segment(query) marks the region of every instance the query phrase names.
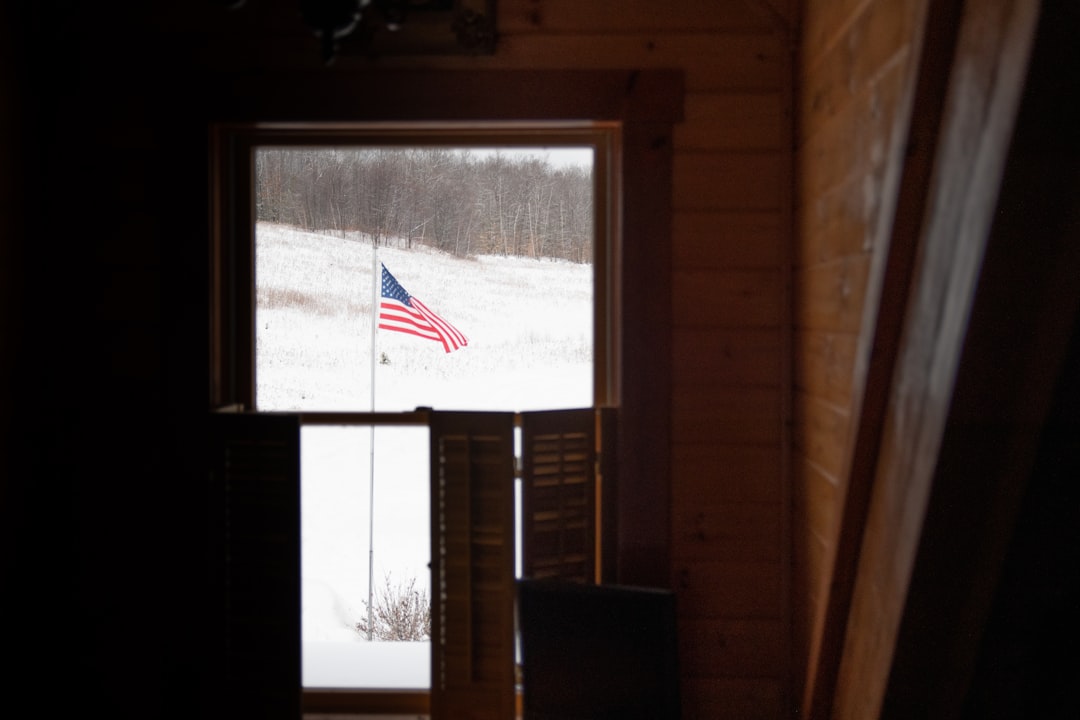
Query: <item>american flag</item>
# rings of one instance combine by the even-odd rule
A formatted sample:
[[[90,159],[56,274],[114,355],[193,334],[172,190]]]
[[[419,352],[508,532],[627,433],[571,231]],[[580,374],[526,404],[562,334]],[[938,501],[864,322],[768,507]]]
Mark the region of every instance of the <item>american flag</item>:
[[[449,323],[430,310],[420,301],[405,290],[383,264],[382,269],[382,284],[378,326],[381,329],[406,333],[441,342],[446,353],[450,352],[468,344],[467,337]]]

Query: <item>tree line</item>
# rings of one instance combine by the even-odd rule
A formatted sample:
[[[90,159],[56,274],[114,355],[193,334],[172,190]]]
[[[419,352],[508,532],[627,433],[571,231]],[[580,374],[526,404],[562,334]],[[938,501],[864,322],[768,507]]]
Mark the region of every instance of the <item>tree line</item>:
[[[361,232],[370,235],[377,244],[425,244],[460,257],[490,254],[567,259],[576,262],[593,261],[593,207],[591,168],[553,166],[541,158],[499,153],[477,155],[448,148],[390,148],[260,148],[255,155],[257,220],[285,224],[311,231],[341,234]]]

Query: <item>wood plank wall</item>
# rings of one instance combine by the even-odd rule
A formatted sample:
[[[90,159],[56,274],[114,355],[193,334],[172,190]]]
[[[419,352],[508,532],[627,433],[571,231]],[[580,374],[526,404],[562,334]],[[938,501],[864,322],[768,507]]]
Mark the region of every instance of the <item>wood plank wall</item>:
[[[686,93],[683,117],[674,134],[672,404],[669,417],[655,419],[673,427],[670,584],[679,591],[685,719],[727,717],[771,719],[789,717],[791,708],[790,545],[787,470],[791,370],[789,268],[792,224],[792,80],[797,17],[795,0],[684,0],[674,3],[616,0],[498,0],[496,54],[488,56],[368,58],[341,55],[336,68],[404,67],[436,70],[674,68],[684,72]],[[273,2],[256,4],[224,20],[214,9],[159,10],[159,18],[182,43],[187,33],[205,34],[210,26],[222,39],[207,43],[200,60],[214,66],[307,69],[320,66],[315,43],[297,19],[288,24],[273,15]],[[252,17],[277,35],[270,55],[250,39]]]
[[[814,717],[815,678],[823,645],[835,638],[823,637],[829,590],[833,582],[838,540],[866,377],[875,314],[904,149],[922,13],[923,0],[811,0],[803,9],[796,87],[797,127],[794,271],[794,427],[793,431],[794,665],[805,677],[796,677],[794,690],[803,716]]]
[[[435,67],[536,69],[679,68],[686,74],[685,120],[675,131],[673,287],[672,525],[671,583],[679,592],[684,710],[686,720],[726,717],[773,719],[790,716],[789,550],[785,473],[785,420],[789,382],[787,263],[791,223],[791,81],[795,19],[793,4],[737,0],[698,0],[666,4],[609,0],[500,0],[498,7],[499,41],[493,58],[443,58]],[[407,59],[396,64],[418,66],[431,61]]]
[[[866,306],[874,311],[873,340],[865,380],[833,574],[813,704],[813,717],[848,718],[930,716],[953,717],[963,698],[964,661],[952,655],[946,674],[954,710],[928,709],[926,699],[911,695],[911,679],[895,675],[897,639],[924,652],[933,643],[932,658],[909,657],[909,663],[938,685],[942,676],[925,668],[942,655],[943,635],[953,632],[972,645],[971,617],[979,611],[957,612],[951,623],[942,619],[947,590],[969,597],[986,591],[964,576],[968,568],[989,566],[994,541],[970,544],[967,558],[922,587],[923,611],[908,584],[916,550],[927,564],[939,563],[972,537],[971,510],[986,498],[987,476],[965,463],[967,478],[940,462],[941,433],[954,409],[952,389],[989,227],[1009,206],[995,207],[1019,91],[1024,84],[1026,55],[1038,3],[1007,0],[944,0],[929,3],[914,29],[919,63],[908,107],[900,105],[896,117],[910,116],[909,129],[900,137],[903,162],[883,275],[876,262],[867,287],[882,286],[877,300],[868,292]],[[953,539],[923,537],[930,487],[940,482],[970,489],[972,501],[943,500],[941,505],[968,515],[938,527],[957,534]],[[866,352],[870,326],[864,323],[859,356]],[[937,618],[941,632],[927,631],[927,616]],[[901,639],[901,617],[912,618]],[[1023,384],[1025,396],[1034,389],[1031,382]],[[980,283],[980,293],[997,289]]]

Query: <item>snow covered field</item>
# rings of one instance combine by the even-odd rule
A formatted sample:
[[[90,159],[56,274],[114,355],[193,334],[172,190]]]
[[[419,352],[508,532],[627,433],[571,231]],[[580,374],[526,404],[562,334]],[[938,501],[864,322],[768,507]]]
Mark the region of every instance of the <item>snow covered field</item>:
[[[257,226],[256,275],[257,406],[261,410],[356,410],[405,411],[422,405],[439,409],[524,410],[588,406],[592,404],[592,266],[558,261],[500,257],[456,258],[419,246],[412,249],[379,247],[378,256],[405,289],[468,336],[469,346],[448,354],[439,343],[396,332],[377,331],[372,348],[373,250],[368,238],[330,236],[262,223]],[[304,680],[305,687],[427,687],[429,683],[429,643],[369,643],[354,627],[366,614],[370,555],[377,589],[388,575],[395,584],[415,577],[418,587],[428,589],[428,464],[426,427],[378,428],[372,455],[371,428],[305,427],[302,437],[302,540]]]

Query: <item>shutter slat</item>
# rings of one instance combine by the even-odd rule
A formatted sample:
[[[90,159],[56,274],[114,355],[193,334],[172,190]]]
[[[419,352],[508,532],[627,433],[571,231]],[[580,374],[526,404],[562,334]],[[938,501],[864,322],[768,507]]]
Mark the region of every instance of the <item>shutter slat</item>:
[[[528,577],[555,577],[587,583],[596,581],[596,552],[597,490],[596,473],[597,451],[596,432],[597,412],[592,408],[522,413],[523,480],[522,491],[523,542],[523,576]]]
[[[216,666],[224,716],[293,720],[300,717],[301,695],[300,598],[300,513],[299,476],[300,438],[298,417],[289,415],[215,414],[209,416],[208,464],[211,532],[208,561],[214,572],[220,600],[217,632],[223,643],[220,656],[207,659]]]
[[[432,574],[434,586],[431,711],[432,720],[502,720],[513,717],[515,704],[514,687],[513,613],[514,591],[513,415],[509,413],[431,413],[432,470]]]

